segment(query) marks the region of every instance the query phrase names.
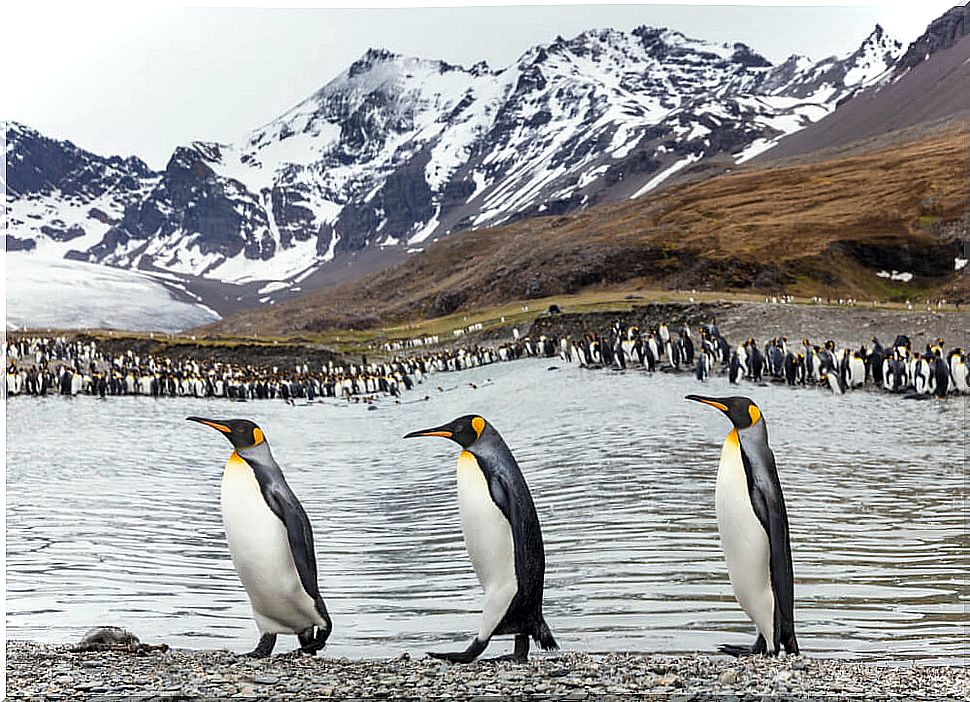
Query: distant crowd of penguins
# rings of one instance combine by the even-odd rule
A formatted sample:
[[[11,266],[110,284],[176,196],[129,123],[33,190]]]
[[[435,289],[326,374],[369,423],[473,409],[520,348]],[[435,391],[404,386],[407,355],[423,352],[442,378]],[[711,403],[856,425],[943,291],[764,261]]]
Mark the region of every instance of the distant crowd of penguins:
[[[831,339],[820,346],[805,339],[795,347],[785,337],[773,338],[761,348],[753,337],[733,347],[720,332],[715,321],[700,326],[698,344],[694,340],[689,325],[683,324],[672,333],[666,323],[646,332],[615,320],[607,335],[588,333],[576,340],[566,336],[558,340],[559,356],[563,361],[581,367],[604,367],[622,370],[633,364],[649,371],[691,369],[698,380],[705,381],[721,368],[733,385],[745,380],[759,383],[768,380],[794,385],[820,385],[840,395],[851,389],[872,385],[894,393],[909,392],[940,397],[970,392],[970,369],[965,352],[960,348],[944,350],[944,339],[937,339],[922,352],[914,351],[909,336],[898,335],[890,347],[884,347],[875,336],[868,347],[838,349]]]
[[[461,370],[509,359],[508,354],[491,348],[475,348],[425,354],[383,362],[338,364],[330,363],[317,370],[302,362],[291,369],[234,364],[212,360],[185,359],[179,360],[128,351],[114,357],[102,352],[94,341],[82,342],[63,338],[22,337],[7,340],[6,391],[8,395],[65,395],[178,397],[221,398],[238,401],[272,399],[310,402],[323,398],[358,400],[381,396],[399,397],[403,390],[410,390],[430,373]]]
[[[925,351],[914,351],[910,337],[901,334],[886,348],[873,336],[869,346],[839,349],[831,339],[818,346],[805,339],[795,345],[785,337],[776,337],[761,346],[752,337],[733,347],[720,332],[716,321],[700,325],[696,342],[688,323],[671,328],[665,322],[647,331],[615,319],[606,333],[588,332],[580,337],[547,335],[521,338],[494,346],[478,345],[396,356],[388,361],[322,365],[318,371],[303,363],[288,369],[192,359],[177,360],[128,351],[112,357],[102,352],[94,341],[84,342],[63,338],[25,337],[7,339],[7,395],[68,395],[224,398],[238,401],[272,399],[312,402],[324,398],[369,402],[381,396],[400,398],[402,391],[415,389],[430,374],[456,371],[524,358],[556,358],[576,367],[624,370],[630,367],[669,372],[692,371],[700,382],[721,373],[732,383],[773,381],[794,386],[820,386],[838,394],[868,386],[919,397],[970,393],[970,365],[962,348],[946,349],[942,338],[926,345]]]

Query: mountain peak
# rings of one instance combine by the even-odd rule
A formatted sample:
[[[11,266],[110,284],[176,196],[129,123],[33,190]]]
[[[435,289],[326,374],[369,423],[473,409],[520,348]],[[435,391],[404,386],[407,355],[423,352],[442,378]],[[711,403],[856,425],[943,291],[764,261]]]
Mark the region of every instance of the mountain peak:
[[[873,30],[862,42],[858,48],[844,59],[844,64],[847,69],[844,81],[846,86],[852,88],[870,83],[876,79],[883,80],[888,76],[888,71],[895,66],[902,51],[902,43],[887,33],[880,24],[876,24]]]
[[[938,51],[949,49],[970,32],[970,4],[962,6],[955,6],[931,22],[924,33],[911,44],[895,66],[893,74],[897,76],[927,60],[930,56]]]
[[[377,64],[391,61],[402,58],[401,55],[382,48],[369,48],[362,56],[349,67],[348,74],[351,78],[362,73],[368,72]]]
[[[771,62],[760,54],[754,51],[744,43],[737,42],[733,46],[734,52],[731,58],[733,62],[738,63],[750,68],[768,68],[772,66]]]
[[[483,61],[469,68],[372,47],[308,99],[234,143],[194,142],[175,150],[164,172],[151,173],[136,164],[100,158],[35,138],[19,137],[8,170],[21,193],[9,208],[16,236],[39,247],[121,267],[152,266],[175,273],[229,282],[263,279],[290,282],[365,249],[406,253],[445,235],[538,215],[561,214],[598,203],[636,197],[677,180],[679,173],[702,159],[728,159],[739,164],[774,146],[780,138],[833,111],[838,100],[880,76],[896,54],[880,26],[850,57],[814,63],[796,55],[777,67],[746,44],[708,41],[664,27],[639,26],[629,31],[601,27],[529,48],[513,65],[494,71]],[[105,163],[114,175],[105,179]]]

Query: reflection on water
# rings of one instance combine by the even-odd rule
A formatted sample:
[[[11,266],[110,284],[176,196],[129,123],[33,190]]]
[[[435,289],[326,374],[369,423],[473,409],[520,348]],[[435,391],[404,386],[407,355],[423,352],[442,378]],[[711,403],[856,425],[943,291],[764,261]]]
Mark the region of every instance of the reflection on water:
[[[720,414],[681,399],[699,386],[690,376],[549,370],[550,361],[525,361],[432,378],[430,400],[366,411],[365,407],[143,398],[13,398],[7,405],[7,636],[52,641],[74,640],[91,624],[120,623],[146,639],[180,646],[249,649],[257,637],[243,589],[234,574],[224,541],[218,502],[220,473],[231,447],[214,433],[183,421],[186,415],[243,416],[259,422],[314,525],[322,589],[336,626],[327,654],[376,658],[466,642],[478,627],[480,592],[462,545],[455,493],[456,446],[443,440],[402,441],[402,434],[474,411],[489,418],[512,447],[535,495],[548,553],[544,613],[564,649],[668,652],[711,651],[722,642],[750,643],[752,627],[733,600],[717,538],[712,497],[719,445],[730,426]],[[965,402],[913,402],[866,392],[837,397],[810,390],[745,386],[764,411],[789,507],[796,581],[796,617],[800,644],[807,655],[954,662],[970,654],[965,625],[968,537],[963,519]],[[707,394],[733,394],[725,382],[714,380]]]

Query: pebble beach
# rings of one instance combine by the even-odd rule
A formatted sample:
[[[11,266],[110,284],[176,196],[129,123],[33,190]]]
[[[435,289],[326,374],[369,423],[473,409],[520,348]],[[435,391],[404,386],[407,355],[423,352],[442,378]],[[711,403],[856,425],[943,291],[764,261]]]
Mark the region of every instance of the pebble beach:
[[[89,697],[126,699],[255,697],[276,699],[331,698],[412,698],[480,699],[523,698],[569,700],[625,698],[642,695],[675,697],[679,699],[729,698],[888,697],[963,699],[970,697],[970,671],[965,667],[937,667],[904,664],[887,666],[800,656],[773,659],[759,656],[745,659],[700,655],[677,656],[616,653],[594,654],[567,652],[537,657],[524,664],[482,661],[462,666],[406,655],[386,660],[355,660],[280,654],[258,661],[226,651],[173,649],[163,652],[71,652],[71,646],[12,641],[7,643],[7,696],[38,699]]]

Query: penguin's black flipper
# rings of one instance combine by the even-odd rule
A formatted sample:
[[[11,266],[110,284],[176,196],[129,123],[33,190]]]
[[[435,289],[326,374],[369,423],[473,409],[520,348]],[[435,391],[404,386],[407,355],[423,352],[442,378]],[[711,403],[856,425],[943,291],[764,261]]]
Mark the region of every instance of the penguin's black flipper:
[[[794,606],[793,573],[788,520],[782,489],[778,477],[773,453],[765,440],[741,444],[741,453],[745,468],[752,507],[769,540],[771,585],[775,601],[775,640],[773,648],[777,651],[779,643],[783,643],[789,653],[798,653],[798,648],[794,633]]]
[[[317,569],[311,525],[303,507],[285,484],[274,482],[261,486],[264,498],[271,511],[284,522],[290,547],[301,583],[306,593],[314,599],[318,606],[322,603],[318,587]],[[330,621],[325,608],[320,612],[326,621]]]
[[[488,451],[477,450],[475,456],[487,477],[489,490],[493,501],[510,524],[513,534],[515,570],[519,583],[519,590],[514,601],[510,606],[510,610],[522,607],[527,610],[541,607],[544,573],[544,551],[538,518],[531,495],[520,470],[510,471],[503,466],[519,466],[503,441],[502,444],[490,446]]]
[[[322,602],[318,587],[317,568],[311,524],[302,505],[290,488],[278,467],[264,465],[261,459],[251,456],[241,456],[252,468],[262,495],[268,507],[284,523],[290,548],[301,583],[306,593],[315,600],[320,611]],[[329,624],[330,620],[324,605],[320,614]]]
[[[506,518],[512,530],[515,568],[518,589],[495,633],[529,633],[545,649],[559,648],[542,616],[542,601],[545,564],[544,549],[539,520],[530,491],[514,457],[500,436],[499,441],[491,441],[485,446],[475,446],[474,455],[487,479],[489,492],[493,502]]]

